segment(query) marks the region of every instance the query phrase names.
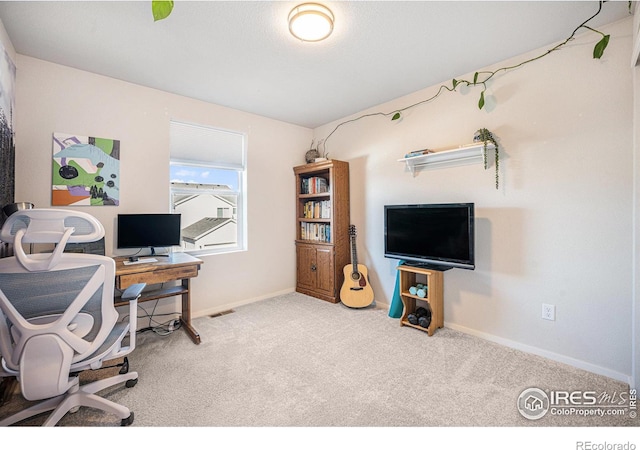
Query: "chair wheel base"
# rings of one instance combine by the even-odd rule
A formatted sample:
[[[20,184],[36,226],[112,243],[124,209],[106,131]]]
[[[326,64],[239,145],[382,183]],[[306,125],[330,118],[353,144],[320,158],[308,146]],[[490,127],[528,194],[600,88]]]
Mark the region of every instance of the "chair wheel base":
[[[126,418],[121,420],[121,426],[128,426],[132,424],[134,420],[134,414],[132,411],[129,416],[129,417]]]
[[[126,381],[125,385],[127,388],[131,388],[135,386],[137,384],[138,380],[137,377],[136,379],[128,380]]]

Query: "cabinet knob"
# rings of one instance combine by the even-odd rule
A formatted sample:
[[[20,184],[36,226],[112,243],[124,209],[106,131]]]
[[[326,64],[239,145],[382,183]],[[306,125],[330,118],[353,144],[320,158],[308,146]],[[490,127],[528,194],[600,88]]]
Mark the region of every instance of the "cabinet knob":
[[[315,271],[314,272],[318,269],[317,268],[315,264],[312,264],[311,267],[311,271]]]

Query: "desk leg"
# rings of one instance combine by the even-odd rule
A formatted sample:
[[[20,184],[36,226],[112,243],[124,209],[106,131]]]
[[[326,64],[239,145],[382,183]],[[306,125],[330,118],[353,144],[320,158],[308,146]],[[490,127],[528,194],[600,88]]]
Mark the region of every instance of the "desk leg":
[[[190,294],[191,290],[190,285],[190,278],[186,278],[182,280],[182,286],[186,288],[186,292],[182,294],[182,317],[181,319],[182,325],[189,336],[190,336],[194,343],[199,344],[201,343],[200,335],[193,327],[191,323],[191,315]]]

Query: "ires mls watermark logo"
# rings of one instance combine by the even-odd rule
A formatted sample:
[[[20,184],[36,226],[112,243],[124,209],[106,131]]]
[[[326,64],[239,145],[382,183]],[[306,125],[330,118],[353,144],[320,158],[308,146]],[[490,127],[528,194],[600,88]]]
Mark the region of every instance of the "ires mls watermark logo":
[[[627,416],[633,419],[637,417],[637,404],[636,389],[631,389],[627,392],[616,392],[610,393],[606,392],[586,391],[577,390],[573,391],[553,390],[544,390],[533,387],[524,390],[517,399],[517,408],[522,416],[530,420],[538,420],[548,414],[559,416],[577,415],[582,416]]]
[[[549,398],[545,391],[538,388],[527,388],[519,396],[517,402],[518,410],[523,417],[532,420],[537,420],[545,416],[549,410],[550,404]]]

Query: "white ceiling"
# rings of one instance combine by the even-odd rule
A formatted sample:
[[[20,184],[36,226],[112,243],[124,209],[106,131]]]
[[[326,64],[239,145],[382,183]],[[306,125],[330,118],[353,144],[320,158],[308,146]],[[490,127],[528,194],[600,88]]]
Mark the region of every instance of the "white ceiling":
[[[317,43],[303,43],[288,33],[287,16],[291,8],[304,1],[177,1],[168,19],[153,23],[150,1],[51,1],[45,2],[23,1],[0,2],[0,17],[18,53],[99,74],[312,128],[429,86],[435,85],[513,56],[563,40],[581,23],[598,10],[597,1],[374,1],[322,2],[332,9],[336,18],[334,32],[328,39]],[[591,23],[597,27],[629,16],[627,0],[604,3],[602,13]]]

